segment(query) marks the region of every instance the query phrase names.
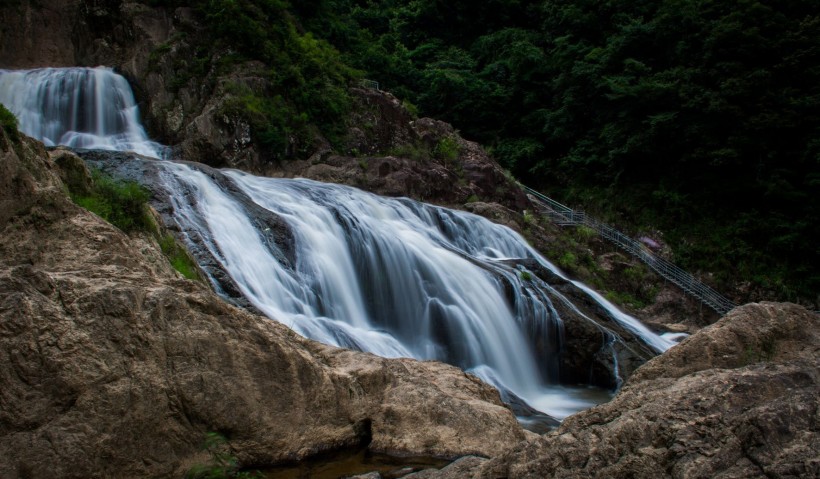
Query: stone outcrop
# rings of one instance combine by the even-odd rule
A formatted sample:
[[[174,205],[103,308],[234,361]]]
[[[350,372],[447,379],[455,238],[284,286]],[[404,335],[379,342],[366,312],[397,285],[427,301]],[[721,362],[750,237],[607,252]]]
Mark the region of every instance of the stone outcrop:
[[[243,463],[257,466],[301,459],[325,451],[357,446],[394,454],[452,457],[470,453],[488,456],[523,439],[524,433],[495,390],[457,369],[440,363],[385,359],[330,347],[302,339],[280,324],[226,304],[201,283],[182,279],[170,266],[150,236],[127,235],[75,205],[67,198],[56,165],[37,141],[12,142],[0,132],[0,385],[0,477],[175,477],[193,462],[203,461],[199,447],[206,431],[215,431],[227,436],[232,451]],[[59,151],[62,165],[76,164]]]
[[[47,0],[35,3],[27,0],[0,7],[4,41],[0,47],[0,68],[30,68],[48,66],[110,66],[129,79],[142,110],[146,126],[156,140],[173,147],[174,158],[204,163],[216,167],[229,167],[270,176],[297,176],[348,184],[390,196],[406,196],[445,205],[461,205],[469,200],[496,201],[519,212],[530,205],[525,195],[478,145],[460,138],[450,125],[430,119],[414,120],[398,99],[386,92],[363,88],[351,88],[353,109],[348,120],[348,130],[338,152],[333,154],[327,141],[314,131],[313,139],[289,137],[286,151],[265,151],[255,142],[249,121],[235,110],[240,92],[271,96],[271,88],[266,73],[267,67],[259,62],[231,60],[231,68],[218,68],[221,58],[232,53],[214,48],[209,33],[191,8],[153,7],[141,2]],[[450,138],[458,144],[458,156],[444,160],[434,157],[435,149],[443,138]]]
[[[409,121],[401,127],[401,121],[411,119],[404,108],[390,93],[355,89],[354,94],[364,98],[377,111],[372,118],[381,118],[382,122],[397,121],[389,126],[378,123],[373,132],[363,138],[356,138],[354,145],[373,145],[372,149],[382,151],[356,156],[337,155],[325,150],[305,160],[288,161],[264,173],[270,176],[311,178],[315,180],[350,185],[384,196],[407,197],[439,205],[462,207],[465,203],[478,201],[497,203],[518,213],[529,206],[529,200],[520,188],[479,144],[461,138],[450,124],[426,118]],[[436,151],[443,142],[451,142],[453,155],[449,159]],[[352,132],[360,130],[354,126]]]
[[[820,477],[820,319],[817,314],[792,304],[762,303],[743,306],[637,370],[613,401],[568,418],[559,429],[530,443],[522,443],[492,460],[474,460],[462,465],[457,476],[447,471],[428,471],[411,477],[428,479],[454,477],[470,478],[695,477],[749,478],[754,477]]]

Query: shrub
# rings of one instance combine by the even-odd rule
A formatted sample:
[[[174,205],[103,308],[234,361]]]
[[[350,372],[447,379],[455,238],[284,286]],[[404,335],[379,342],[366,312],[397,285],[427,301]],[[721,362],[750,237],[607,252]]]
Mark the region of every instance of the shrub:
[[[445,164],[448,162],[453,161],[457,158],[460,152],[460,146],[455,138],[447,136],[441,139],[436,146],[433,153],[436,158],[445,162]]]
[[[14,139],[18,138],[19,134],[18,129],[18,121],[15,115],[3,105],[0,103],[0,126],[5,130],[8,135]]]
[[[583,225],[579,225],[575,230],[575,236],[580,240],[586,242],[598,236],[598,232],[594,229],[590,227]]]
[[[131,232],[137,230],[148,231],[152,230],[152,222],[147,214],[146,205],[150,196],[147,190],[134,181],[126,181],[116,180],[98,170],[92,170],[92,190],[86,194],[71,192],[72,200],[77,204],[94,213],[125,232]]]
[[[578,266],[577,257],[571,252],[565,252],[558,260],[559,265],[563,268],[573,270]]]

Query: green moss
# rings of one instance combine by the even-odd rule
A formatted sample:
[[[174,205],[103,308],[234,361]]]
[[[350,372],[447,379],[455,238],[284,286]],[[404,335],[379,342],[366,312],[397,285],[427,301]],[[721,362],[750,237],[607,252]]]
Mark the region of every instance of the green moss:
[[[251,472],[245,471],[241,471],[238,460],[231,452],[226,438],[221,434],[214,432],[210,432],[206,434],[206,438],[203,445],[203,449],[210,455],[210,461],[206,464],[197,464],[190,468],[184,477],[187,479],[260,479],[264,477],[260,472],[256,471]]]
[[[157,238],[162,251],[172,266],[186,278],[196,280],[200,279],[197,266],[182,246],[177,243],[172,235],[162,235],[157,224],[148,212],[147,202],[150,197],[149,192],[137,182],[117,180],[97,170],[91,170],[92,183],[90,188],[82,182],[69,182],[67,186],[72,200],[80,206],[96,214],[118,228],[127,233],[138,231],[148,233]]]

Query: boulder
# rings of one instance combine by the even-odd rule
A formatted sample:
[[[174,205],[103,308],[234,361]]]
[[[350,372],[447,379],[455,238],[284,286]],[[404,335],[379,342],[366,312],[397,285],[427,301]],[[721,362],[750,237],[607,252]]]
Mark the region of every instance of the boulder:
[[[186,280],[173,270],[150,235],[126,235],[98,217],[72,204],[66,196],[57,170],[40,143],[27,139],[13,145],[4,135],[0,157],[0,199],[3,205],[0,227],[0,478],[177,477],[192,464],[208,460],[199,447],[208,431],[222,434],[241,463],[262,467],[349,447],[364,447],[391,454],[454,457],[466,454],[489,456],[523,439],[524,433],[495,390],[454,367],[438,363],[383,359],[367,354],[341,350],[308,341],[278,323],[227,304],[200,282]]]
[[[640,478],[679,477],[683,478],[820,477],[820,317],[794,304],[760,303],[737,308],[715,324],[700,331],[677,346],[638,369],[611,402],[569,417],[559,429],[530,443],[523,443],[488,461],[478,461],[457,476],[465,478],[584,478],[633,477]],[[453,477],[446,468],[439,472],[426,472],[425,479]]]

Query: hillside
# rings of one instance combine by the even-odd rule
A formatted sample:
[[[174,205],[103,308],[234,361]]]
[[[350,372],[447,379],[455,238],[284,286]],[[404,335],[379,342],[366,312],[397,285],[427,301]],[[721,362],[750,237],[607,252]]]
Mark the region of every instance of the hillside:
[[[145,3],[97,2],[90,4],[50,0],[37,4],[11,1],[1,10],[6,40],[0,47],[0,66],[114,65],[136,86],[152,136],[167,144],[178,144],[178,157],[272,174],[292,159],[322,161],[330,154],[354,157],[428,154],[439,146],[413,141],[365,152],[360,138],[376,125],[355,123],[358,100],[349,88],[364,78],[374,79],[413,112],[450,122],[465,138],[483,143],[499,163],[527,183],[576,208],[588,210],[634,235],[650,234],[670,244],[675,262],[704,277],[738,301],[782,298],[817,306],[820,283],[818,272],[819,179],[820,89],[820,6],[811,0],[785,2],[647,1],[580,2],[559,0],[535,4],[515,1],[463,2],[385,0],[380,2],[258,0],[190,2],[155,0]]]

